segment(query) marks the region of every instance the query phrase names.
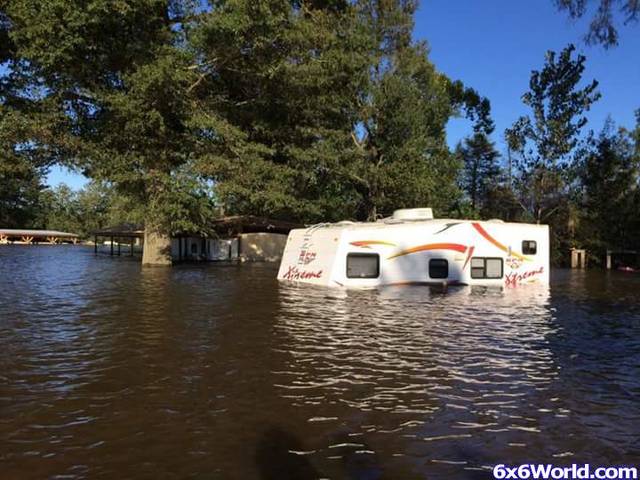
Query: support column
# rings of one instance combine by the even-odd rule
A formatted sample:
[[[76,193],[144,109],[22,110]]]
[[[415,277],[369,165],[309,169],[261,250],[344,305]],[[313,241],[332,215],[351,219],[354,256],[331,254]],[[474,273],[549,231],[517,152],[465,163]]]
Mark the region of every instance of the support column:
[[[94,255],[97,255],[98,253],[98,236],[96,235],[94,235]]]
[[[112,235],[110,238],[110,255],[113,256],[114,254],[114,239]]]

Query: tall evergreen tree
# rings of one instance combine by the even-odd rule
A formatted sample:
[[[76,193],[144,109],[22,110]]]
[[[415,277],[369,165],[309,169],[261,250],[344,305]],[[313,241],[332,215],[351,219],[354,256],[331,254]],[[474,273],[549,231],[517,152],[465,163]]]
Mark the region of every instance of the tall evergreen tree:
[[[520,117],[506,133],[508,144],[519,155],[520,191],[525,205],[536,222],[548,221],[551,214],[557,210],[567,184],[565,176],[566,167],[573,161],[573,156],[580,141],[580,134],[587,121],[585,113],[600,96],[595,80],[583,87],[579,87],[584,70],[586,58],[580,55],[573,59],[575,47],[570,45],[557,55],[552,51],[547,52],[545,64],[541,70],[532,72],[530,82],[530,90],[523,95],[523,102],[532,110],[531,115]]]
[[[356,217],[363,219],[374,219],[397,208],[421,205],[431,205],[441,212],[449,211],[459,195],[455,182],[459,167],[457,160],[449,151],[445,142],[445,127],[449,118],[463,109],[469,118],[482,122],[490,121],[490,105],[487,99],[482,99],[474,90],[467,88],[459,81],[454,82],[436,70],[428,58],[428,48],[425,42],[414,42],[412,38],[413,18],[418,2],[409,0],[363,0],[355,2],[358,15],[372,38],[368,81],[361,92],[358,116],[352,135],[356,148],[355,155],[343,171],[345,180],[353,186],[358,201]]]
[[[501,172],[498,162],[499,154],[495,148],[495,144],[489,140],[489,136],[494,129],[493,122],[489,122],[485,125],[479,124],[474,125],[474,134],[458,144],[456,153],[462,164],[461,174],[459,179],[461,187],[470,201],[472,210],[477,211],[482,209],[486,206],[490,190],[499,186],[499,176]]]
[[[441,211],[446,210],[456,197],[455,179],[457,174],[457,163],[445,144],[445,125],[455,109],[452,101],[450,80],[438,72],[427,57],[428,51],[426,43],[412,41],[413,18],[418,2],[409,0],[363,0],[356,2],[357,12],[374,42],[371,46],[370,57],[371,66],[368,81],[360,94],[360,105],[357,122],[352,133],[356,149],[354,157],[345,170],[345,178],[350,181],[358,197],[358,218],[373,220],[381,214],[388,214],[395,208],[429,205]]]

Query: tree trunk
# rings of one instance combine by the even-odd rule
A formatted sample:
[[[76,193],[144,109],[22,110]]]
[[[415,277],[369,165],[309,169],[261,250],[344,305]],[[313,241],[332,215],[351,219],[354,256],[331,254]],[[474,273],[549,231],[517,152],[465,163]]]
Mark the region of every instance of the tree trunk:
[[[169,266],[172,264],[171,249],[171,237],[168,235],[151,228],[145,228],[142,264],[144,266]]]
[[[367,215],[367,221],[371,222],[375,222],[377,219],[377,208],[374,202],[371,202],[368,208]]]

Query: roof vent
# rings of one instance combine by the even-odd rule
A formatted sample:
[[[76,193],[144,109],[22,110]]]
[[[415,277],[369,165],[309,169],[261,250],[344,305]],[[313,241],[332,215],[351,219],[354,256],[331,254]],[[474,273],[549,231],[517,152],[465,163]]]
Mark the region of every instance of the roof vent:
[[[414,208],[412,209],[403,209],[395,210],[392,217],[394,220],[407,221],[433,220],[433,213],[431,208]]]

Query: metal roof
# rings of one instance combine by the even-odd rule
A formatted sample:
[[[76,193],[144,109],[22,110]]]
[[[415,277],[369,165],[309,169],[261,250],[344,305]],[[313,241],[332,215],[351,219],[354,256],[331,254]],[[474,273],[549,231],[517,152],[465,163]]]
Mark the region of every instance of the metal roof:
[[[72,233],[58,231],[52,230],[44,230],[22,229],[0,229],[0,235],[7,236],[22,236],[45,237],[74,238],[80,237],[79,235]]]
[[[144,226],[136,224],[132,224],[126,223],[127,224],[122,224],[105,228],[97,231],[92,232],[93,235],[100,236],[129,237],[144,237]]]

